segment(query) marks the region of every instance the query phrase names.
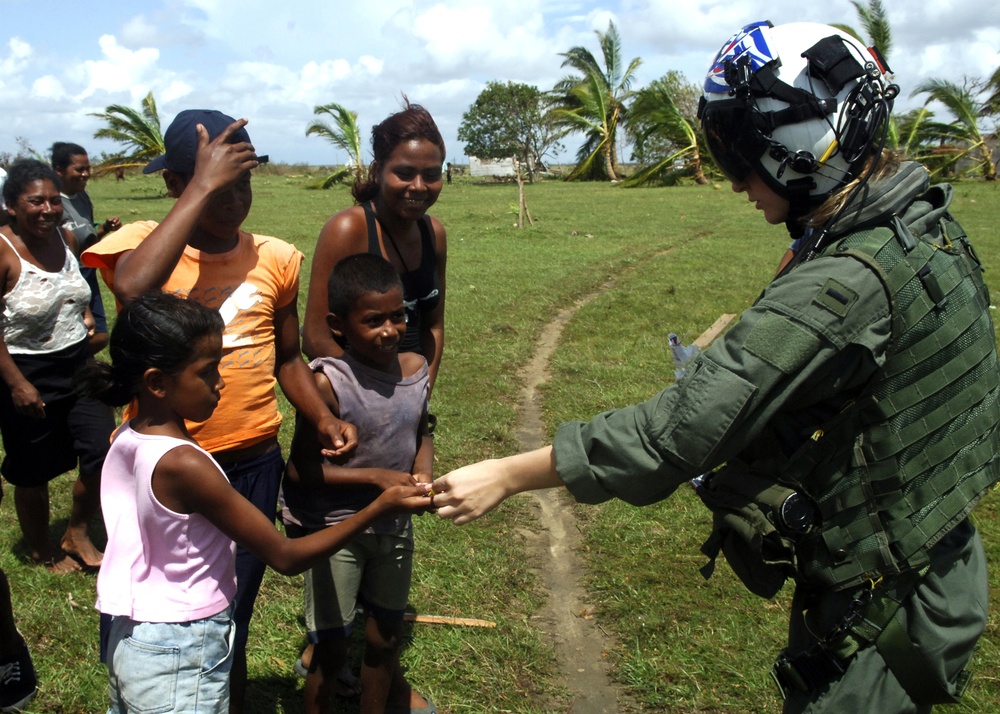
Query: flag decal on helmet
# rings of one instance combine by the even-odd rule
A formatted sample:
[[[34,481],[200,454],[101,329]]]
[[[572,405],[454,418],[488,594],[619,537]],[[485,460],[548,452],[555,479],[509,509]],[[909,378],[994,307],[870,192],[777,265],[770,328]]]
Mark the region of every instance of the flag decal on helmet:
[[[732,88],[726,80],[726,66],[745,56],[749,59],[749,67],[751,74],[776,59],[772,49],[769,30],[773,25],[768,21],[760,21],[746,26],[725,43],[716,57],[705,81],[704,90],[711,93],[730,93]]]

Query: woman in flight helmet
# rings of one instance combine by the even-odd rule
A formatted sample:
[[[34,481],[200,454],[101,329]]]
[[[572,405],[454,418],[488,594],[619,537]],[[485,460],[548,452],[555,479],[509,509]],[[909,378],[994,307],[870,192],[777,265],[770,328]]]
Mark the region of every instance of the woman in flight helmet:
[[[440,516],[464,523],[479,517],[516,492],[564,485],[580,502],[597,503],[616,497],[638,506],[661,500],[691,480],[713,515],[713,531],[702,550],[714,561],[720,551],[752,592],[773,598],[788,578],[794,581],[788,642],[771,671],[785,698],[784,712],[929,712],[933,703],[957,700],[969,679],[965,668],[987,621],[987,569],[982,543],[967,514],[1000,475],[1000,366],[981,268],[960,226],[949,214],[951,188],[930,185],[927,171],[917,163],[897,161],[883,149],[895,87],[886,82],[878,56],[831,26],[801,23],[776,26],[763,22],[744,27],[722,47],[708,74],[700,115],[710,151],[737,191],[745,191],[772,224],[786,223],[801,242],[800,250],[733,327],[695,358],[684,377],[642,404],[604,412],[590,421],[563,423],[550,447],[460,468],[433,484]]]

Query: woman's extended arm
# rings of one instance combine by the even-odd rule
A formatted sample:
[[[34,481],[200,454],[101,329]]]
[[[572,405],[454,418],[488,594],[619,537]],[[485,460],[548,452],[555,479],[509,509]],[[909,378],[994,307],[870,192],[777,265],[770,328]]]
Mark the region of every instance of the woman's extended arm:
[[[504,500],[512,495],[523,492],[563,486],[555,467],[554,452],[550,445],[535,450],[499,459],[487,460],[460,468],[433,482],[432,487],[439,516],[450,519],[460,525],[476,519],[490,512]]]

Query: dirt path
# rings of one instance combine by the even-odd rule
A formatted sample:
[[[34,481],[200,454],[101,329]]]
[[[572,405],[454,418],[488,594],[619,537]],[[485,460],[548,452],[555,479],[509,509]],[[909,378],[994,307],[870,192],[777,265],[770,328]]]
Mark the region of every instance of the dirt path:
[[[539,616],[541,623],[553,642],[565,685],[570,694],[569,714],[618,714],[624,710],[619,707],[620,695],[609,678],[605,656],[609,643],[606,635],[593,620],[585,616],[590,610],[587,593],[582,584],[583,567],[577,552],[582,539],[568,503],[570,499],[562,490],[553,489],[533,493],[540,509],[540,522],[547,529],[539,534],[535,541],[548,595],[546,604]],[[523,384],[519,403],[517,436],[521,450],[535,449],[545,444],[545,431],[536,389],[550,378],[548,363],[565,326],[577,311],[613,285],[608,282],[598,291],[559,313],[554,320],[543,329],[532,358],[521,372]]]

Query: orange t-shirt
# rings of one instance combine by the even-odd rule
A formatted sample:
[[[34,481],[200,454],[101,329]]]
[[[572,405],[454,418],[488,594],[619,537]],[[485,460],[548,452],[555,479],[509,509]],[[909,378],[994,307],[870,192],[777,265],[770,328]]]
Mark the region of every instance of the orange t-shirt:
[[[277,434],[281,421],[275,389],[275,363],[276,359],[274,313],[297,299],[302,253],[293,246],[276,238],[241,232],[239,244],[232,250],[221,254],[206,253],[188,246],[162,289],[219,310],[225,323],[223,338],[223,357],[220,370],[225,382],[219,405],[209,420],[201,424],[187,423],[190,433],[206,451],[215,452],[247,447]],[[141,221],[124,226],[84,252],[81,259],[85,266],[99,268],[103,279],[113,291],[115,266],[122,255],[134,249],[159,224],[151,221]]]

